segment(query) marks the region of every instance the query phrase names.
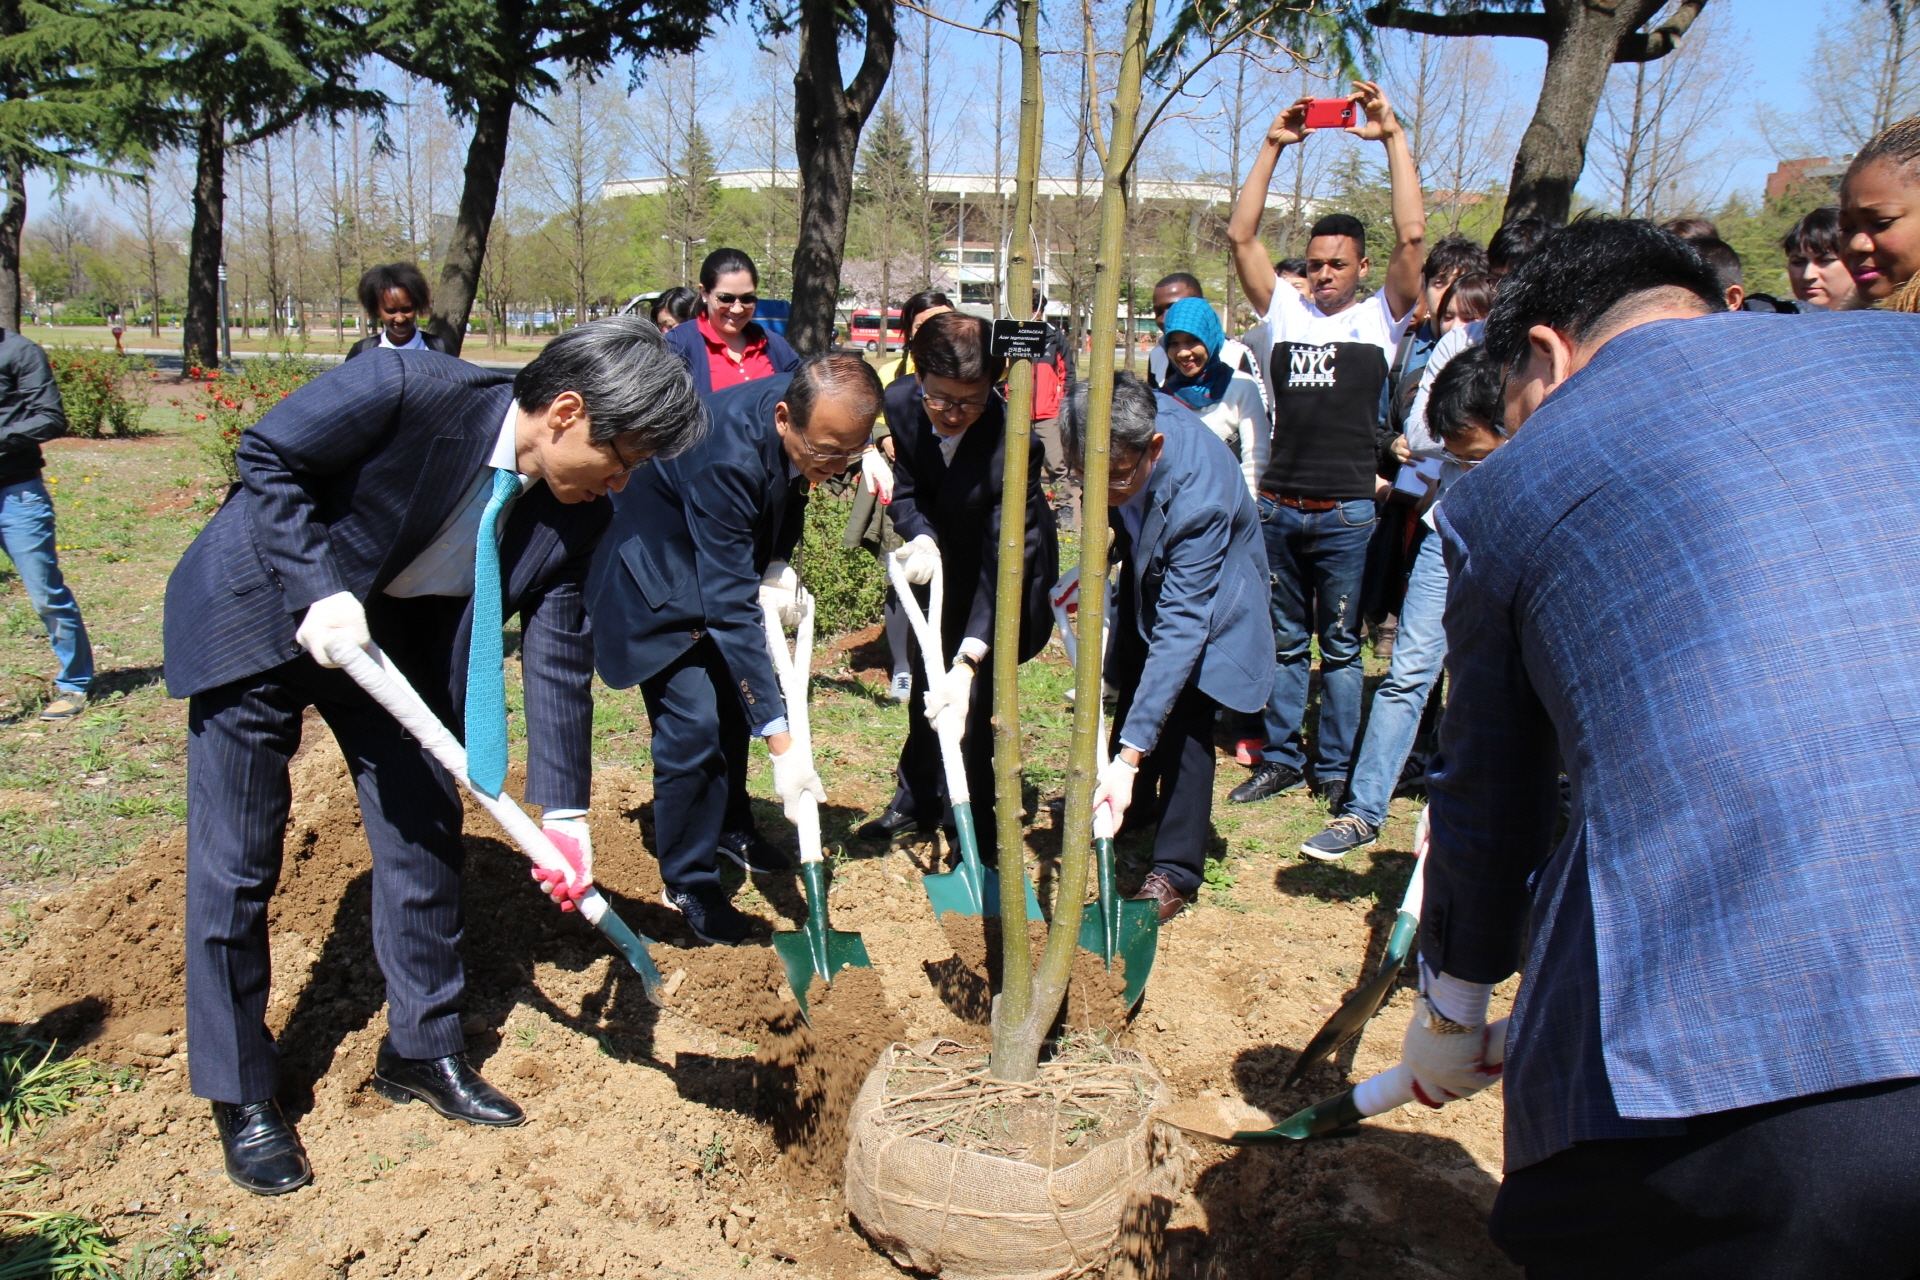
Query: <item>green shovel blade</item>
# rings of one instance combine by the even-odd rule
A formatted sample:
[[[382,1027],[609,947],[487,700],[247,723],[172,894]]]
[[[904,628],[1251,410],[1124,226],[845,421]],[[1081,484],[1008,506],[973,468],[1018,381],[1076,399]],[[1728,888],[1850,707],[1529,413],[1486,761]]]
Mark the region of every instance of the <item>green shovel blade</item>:
[[[1389,936],[1380,967],[1373,977],[1347,998],[1303,1049],[1285,1080],[1285,1087],[1292,1087],[1314,1065],[1332,1055],[1361,1031],[1382,1005],[1396,983],[1418,929],[1418,917],[1403,910],[1398,915]]]
[[[1341,1093],[1301,1110],[1269,1129],[1237,1132],[1227,1141],[1231,1145],[1270,1145],[1301,1141],[1355,1125],[1365,1118],[1354,1103],[1353,1089],[1349,1088]]]
[[[656,1005],[664,1004],[661,993],[662,977],[647,948],[647,940],[627,926],[609,906],[603,913],[596,927],[609,940],[628,962],[642,982],[644,991],[649,1001]]]
[[[1094,840],[1099,884],[1099,899],[1084,908],[1078,945],[1100,956],[1110,970],[1115,955],[1122,958],[1125,979],[1124,1002],[1129,1011],[1138,1003],[1152,969],[1157,950],[1158,906],[1156,902],[1119,898],[1115,884],[1113,845],[1111,838]]]
[[[775,934],[771,942],[783,965],[790,986],[805,1016],[808,1012],[808,994],[813,978],[818,976],[830,983],[839,971],[849,966],[872,967],[860,933],[832,929],[828,922],[824,870],[824,863],[816,861],[802,864],[801,875],[808,904],[808,918],[800,930]]]
[[[936,917],[951,912],[966,916],[1000,915],[999,872],[986,866],[979,860],[977,839],[970,802],[960,802],[952,806],[962,861],[954,871],[923,876],[923,884]],[[1032,884],[1024,877],[1028,920],[1044,919]]]

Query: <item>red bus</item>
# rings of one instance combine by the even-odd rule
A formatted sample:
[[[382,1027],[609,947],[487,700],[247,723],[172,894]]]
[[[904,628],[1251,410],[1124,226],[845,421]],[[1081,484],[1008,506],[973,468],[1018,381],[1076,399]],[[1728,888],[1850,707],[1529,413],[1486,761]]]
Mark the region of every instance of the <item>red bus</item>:
[[[871,353],[880,351],[880,321],[878,310],[865,309],[853,311],[849,324],[850,344]],[[901,323],[901,311],[897,308],[888,308],[887,313],[886,351],[902,350],[905,342],[904,330]]]

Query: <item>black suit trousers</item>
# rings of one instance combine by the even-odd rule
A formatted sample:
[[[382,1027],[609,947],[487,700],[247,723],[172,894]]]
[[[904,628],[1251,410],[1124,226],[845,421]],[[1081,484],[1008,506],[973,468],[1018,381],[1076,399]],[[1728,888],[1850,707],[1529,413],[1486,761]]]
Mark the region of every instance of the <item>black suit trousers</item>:
[[[291,796],[287,765],[299,744],[304,708],[315,707],[336,737],[355,783],[373,864],[372,920],[375,954],[387,983],[389,1039],[400,1055],[417,1058],[442,1057],[465,1047],[459,1019],[465,972],[457,949],[461,936],[462,807],[452,778],[342,671],[325,669],[304,654],[271,670],[193,695],[188,706],[187,1016],[193,1093],[215,1101],[243,1104],[271,1098],[278,1085],[278,1053],[264,1020],[271,980],[266,911],[280,874]],[[372,634],[432,708],[453,727],[446,684],[451,637],[466,600],[429,596],[418,600],[369,602]]]
[[[1920,1181],[1920,1082],[1909,1078],[1693,1118],[1682,1136],[1588,1140],[1505,1176],[1489,1225],[1494,1241],[1535,1280],[1899,1280],[1920,1276],[1920,1218],[1913,1212]]]
[[[723,832],[756,830],[746,786],[750,730],[728,665],[710,636],[701,638],[677,659],[640,685],[651,725],[656,850],[663,882],[671,890],[719,889],[716,862],[717,841]]]
[[[924,713],[924,697],[928,685],[922,652],[916,640],[911,647],[912,690],[908,701],[909,731],[898,761],[896,792],[891,806],[898,812],[912,815],[924,823],[948,821],[949,796],[938,736]],[[992,672],[992,654],[982,660],[971,686],[969,708],[963,732],[961,751],[981,857],[991,865],[997,857],[997,825],[995,820],[992,709],[994,682]],[[960,637],[953,636],[942,642],[955,648]]]
[[[1214,728],[1218,704],[1198,688],[1198,663],[1193,678],[1174,701],[1153,750],[1141,759],[1126,824],[1158,823],[1152,863],[1180,893],[1192,898],[1204,880],[1205,845],[1211,833],[1211,813],[1216,767]],[[1131,566],[1125,566],[1117,602],[1110,681],[1120,692],[1108,745],[1109,755],[1120,751],[1120,732],[1130,711],[1148,649],[1131,616],[1134,608]]]

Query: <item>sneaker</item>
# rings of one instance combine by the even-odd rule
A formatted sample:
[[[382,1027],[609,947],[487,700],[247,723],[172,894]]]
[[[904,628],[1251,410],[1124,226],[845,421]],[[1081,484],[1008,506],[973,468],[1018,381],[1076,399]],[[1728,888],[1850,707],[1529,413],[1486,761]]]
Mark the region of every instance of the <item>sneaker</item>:
[[[690,929],[701,941],[715,945],[737,946],[753,936],[753,919],[737,909],[717,890],[683,892],[666,889],[662,896],[663,904],[683,915]]]
[[[1329,815],[1337,817],[1344,811],[1349,794],[1349,783],[1347,778],[1336,778],[1321,783],[1317,790],[1318,797],[1325,803]]]
[[[892,678],[890,689],[891,696],[894,701],[904,703],[910,699],[912,688],[912,677],[910,671],[901,671],[895,673]]]
[[[1237,762],[1241,765],[1251,767],[1259,761],[1265,745],[1264,739],[1256,738],[1243,738],[1236,741],[1234,754]]]
[[[1334,861],[1357,849],[1370,845],[1377,839],[1378,829],[1356,815],[1342,815],[1332,819],[1323,831],[1303,843],[1300,850],[1302,854],[1323,861]]]
[[[43,709],[39,716],[42,721],[56,722],[70,720],[85,710],[87,703],[86,694],[68,691],[60,691],[60,695]]]
[[[1306,780],[1299,770],[1277,762],[1261,762],[1248,780],[1232,790],[1228,797],[1230,802],[1241,804],[1256,802],[1303,786]]]
[[[730,859],[752,874],[777,874],[789,870],[793,864],[786,854],[768,841],[756,831],[746,832],[723,832],[716,845],[716,852]]]

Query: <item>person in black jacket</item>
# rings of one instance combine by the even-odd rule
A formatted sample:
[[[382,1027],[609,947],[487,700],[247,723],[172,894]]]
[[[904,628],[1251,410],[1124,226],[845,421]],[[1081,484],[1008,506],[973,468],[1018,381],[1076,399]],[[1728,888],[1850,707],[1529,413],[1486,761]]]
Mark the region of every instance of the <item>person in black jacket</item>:
[[[804,360],[792,373],[757,379],[707,397],[712,426],[705,440],[683,456],[640,473],[614,503],[614,523],[595,560],[588,591],[598,671],[612,688],[640,686],[651,718],[655,837],[667,905],[681,912],[695,935],[710,943],[736,945],[752,936],[754,922],[730,903],[717,877],[717,856],[725,855],[755,873],[787,870],[788,859],[757,834],[745,787],[750,736],[767,739],[777,793],[792,815],[802,792],[826,799],[807,750],[793,751],[785,705],[768,650],[761,603],[791,604],[797,583],[788,562],[800,540],[809,487],[846,471],[866,450],[882,397],[877,375],[858,355],[827,355]]]
[[[592,887],[591,848],[585,819],[591,772],[592,642],[583,589],[592,554],[610,518],[604,498],[651,458],[687,447],[704,431],[705,417],[687,376],[648,321],[618,316],[568,330],[512,379],[441,354],[380,351],[324,374],[271,409],[239,442],[240,486],[189,547],[167,583],[164,662],[170,694],[188,699],[187,1018],[194,1094],[211,1100],[231,1180],[260,1195],[290,1191],[312,1178],[303,1148],[275,1104],[279,1056],[264,1019],[270,987],[268,905],[280,870],[290,794],[287,770],[309,705],[330,725],[355,778],[372,859],[373,945],[387,986],[387,1033],[375,1064],[374,1089],[395,1102],[421,1098],[443,1116],[482,1125],[517,1125],[525,1116],[466,1062],[461,1021],[461,801],[450,776],[329,657],[329,643],[377,641],[438,716],[464,735],[473,782],[497,795],[507,772],[502,620],[519,615],[528,761],[525,796],[576,873],[545,888],[565,907]]]
[[[374,349],[425,350],[447,353],[450,349],[444,339],[419,327],[419,318],[430,311],[430,291],[424,275],[414,263],[400,262],[373,267],[363,275],[358,286],[358,297],[371,323],[379,327],[377,331],[357,341],[347,352],[347,360]]]
[[[0,330],[0,537],[44,625],[60,668],[54,687],[55,697],[39,714],[43,721],[65,721],[83,712],[94,673],[92,650],[79,608],[59,569],[53,505],[41,477],[43,465],[42,444],[66,434],[67,422],[61,395],[47,356],[40,347],[16,332]]]
[[[997,388],[1005,361],[989,355],[990,323],[978,317],[951,311],[928,318],[910,342],[915,377],[896,381],[886,392],[886,414],[895,442],[895,486],[889,514],[905,544],[896,551],[910,581],[927,582],[935,555],[944,563],[943,651],[954,665],[948,672],[927,672],[916,645],[910,707],[931,712],[955,701],[966,707],[963,749],[982,855],[991,861],[995,845],[993,806],[979,802],[992,796],[991,664],[985,662],[993,634],[1006,423],[1003,400]],[[928,717],[914,713],[899,761],[897,792],[885,812],[858,829],[862,839],[887,839],[911,831],[929,832],[947,811],[947,800],[937,738]],[[1040,442],[1030,434],[1024,577],[1019,657],[1024,662],[1039,652],[1052,632],[1052,616],[1047,596],[1058,576],[1057,524],[1041,483]]]

